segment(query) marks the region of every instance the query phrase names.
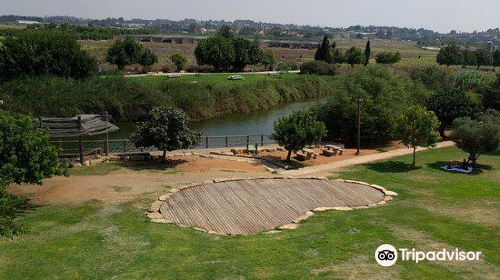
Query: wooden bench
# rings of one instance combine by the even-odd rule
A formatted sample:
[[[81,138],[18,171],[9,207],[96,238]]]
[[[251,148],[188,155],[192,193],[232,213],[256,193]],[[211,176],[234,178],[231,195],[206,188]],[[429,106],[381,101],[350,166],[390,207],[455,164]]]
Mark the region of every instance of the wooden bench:
[[[91,155],[98,156],[96,155],[101,155],[102,151],[102,149],[100,148],[97,148],[93,149],[86,150],[83,152],[83,156],[86,157]],[[79,157],[79,153],[62,153],[58,155],[61,158],[74,158]]]
[[[314,151],[314,150],[306,148],[304,148],[303,147],[302,152],[307,155],[311,158],[316,159],[319,154]]]
[[[303,153],[302,151],[298,151],[296,154],[296,156],[297,160],[301,161],[305,161],[310,159],[311,158],[310,154]]]

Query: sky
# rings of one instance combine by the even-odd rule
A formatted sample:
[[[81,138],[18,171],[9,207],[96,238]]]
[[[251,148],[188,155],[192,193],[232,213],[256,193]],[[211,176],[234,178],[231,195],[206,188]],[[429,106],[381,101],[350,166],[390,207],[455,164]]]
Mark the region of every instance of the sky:
[[[208,0],[204,1],[186,0],[17,0],[0,0],[0,15],[10,14],[40,16],[67,15],[86,18],[100,18],[115,17],[153,19],[159,18],[176,20],[190,18],[203,20],[210,19],[224,20],[247,19],[258,21],[277,23],[292,23],[302,25],[337,27],[347,27],[353,25],[382,25],[404,27],[425,28],[441,32],[448,32],[452,30],[468,32],[476,30],[480,31],[500,27],[500,0],[353,0],[317,0],[313,1],[299,0]]]

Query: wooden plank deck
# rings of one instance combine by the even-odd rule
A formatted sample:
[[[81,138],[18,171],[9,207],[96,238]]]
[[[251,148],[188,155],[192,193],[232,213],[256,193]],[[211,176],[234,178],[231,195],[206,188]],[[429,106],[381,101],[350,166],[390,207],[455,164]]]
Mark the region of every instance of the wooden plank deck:
[[[186,189],[174,195],[163,204],[160,210],[165,219],[183,225],[198,227],[224,234],[237,235],[245,235],[274,229],[279,226],[291,223],[298,217],[313,209],[320,207],[348,207],[365,206],[383,201],[384,194],[376,189],[362,185],[321,180],[303,179],[256,179],[252,180],[233,181],[218,183],[214,183]]]

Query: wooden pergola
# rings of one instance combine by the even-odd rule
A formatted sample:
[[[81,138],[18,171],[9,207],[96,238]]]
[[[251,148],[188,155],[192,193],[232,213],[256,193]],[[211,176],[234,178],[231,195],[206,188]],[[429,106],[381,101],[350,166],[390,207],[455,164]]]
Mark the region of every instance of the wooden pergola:
[[[106,134],[105,143],[105,154],[108,155],[109,145],[109,133],[117,131],[119,128],[108,121],[110,117],[107,113],[104,115],[81,115],[70,118],[39,118],[40,124],[40,128],[44,130],[49,134],[51,138],[78,138],[79,161],[83,164],[84,160],[83,137]]]

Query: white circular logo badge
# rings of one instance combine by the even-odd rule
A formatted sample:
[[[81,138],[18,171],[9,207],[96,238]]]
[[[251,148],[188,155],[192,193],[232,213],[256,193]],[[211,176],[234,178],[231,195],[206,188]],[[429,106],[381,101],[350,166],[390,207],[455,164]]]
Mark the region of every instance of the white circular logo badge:
[[[394,246],[387,244],[386,244],[379,246],[375,253],[375,258],[379,265],[386,267],[389,267],[395,264],[397,260],[397,251]]]

